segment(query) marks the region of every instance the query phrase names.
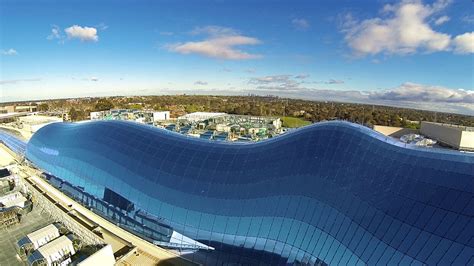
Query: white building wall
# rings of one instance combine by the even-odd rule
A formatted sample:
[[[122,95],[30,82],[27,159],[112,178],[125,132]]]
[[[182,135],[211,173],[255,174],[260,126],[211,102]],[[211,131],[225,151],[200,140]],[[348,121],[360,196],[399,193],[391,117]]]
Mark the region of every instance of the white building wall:
[[[21,193],[20,192],[16,192],[14,193],[8,194],[1,197],[0,198],[0,203],[4,205],[8,205],[9,202],[17,199],[23,197]]]
[[[97,120],[102,119],[103,115],[103,112],[99,112],[101,111],[97,112],[90,112],[90,120]]]
[[[471,151],[474,151],[474,132],[472,131],[463,131],[462,134],[460,146],[460,149]]]
[[[10,175],[2,178],[2,179],[6,180],[10,180],[14,181],[16,187],[17,186],[18,186],[20,182],[19,176],[15,174],[14,175],[14,171],[16,172],[13,167],[14,166],[7,166],[6,168],[10,171]]]
[[[56,262],[68,254],[72,255],[76,254],[71,240],[65,236],[61,236],[39,248],[37,251],[46,259],[48,265],[56,265]],[[68,259],[59,265],[68,265],[71,259]]]
[[[161,121],[170,119],[170,111],[162,111],[158,112],[153,112],[153,121]]]
[[[80,266],[111,266],[115,264],[115,260],[113,252],[111,245],[107,245],[101,249],[90,256],[76,265]]]
[[[47,225],[49,226],[40,229],[27,235],[28,239],[33,243],[34,249],[38,249],[41,246],[60,236],[58,228],[53,225]]]
[[[138,117],[135,121],[135,122],[140,123],[145,123],[145,118],[143,117],[139,118]]]
[[[421,124],[421,134],[428,137],[439,141],[443,143],[453,147],[459,149],[462,135],[463,131],[459,128],[451,127],[429,122],[424,122],[424,120]]]
[[[191,122],[196,122],[208,119],[214,117],[224,115],[226,115],[226,113],[221,113],[203,112],[196,112],[188,114],[177,118],[179,119],[177,120],[187,120]]]
[[[32,242],[34,247],[34,249],[36,249],[46,244],[52,240],[58,237],[59,237],[59,232],[58,234],[52,233],[48,235],[47,235],[42,238],[36,239],[36,240]]]
[[[280,118],[276,118],[278,119],[275,119],[272,123],[276,129],[280,129],[282,125],[281,119]]]
[[[72,244],[73,243],[69,244],[62,249],[45,257],[49,266],[55,265],[54,263],[60,260],[64,255],[69,254],[73,255],[75,253]],[[71,260],[70,258],[65,261],[62,262],[61,265],[66,265],[70,264]]]
[[[34,133],[40,129],[41,128],[45,126],[53,123],[58,123],[56,122],[50,122],[48,123],[39,124],[35,125],[31,125],[31,129],[30,132]]]
[[[216,124],[216,131],[223,132],[230,132],[231,128],[230,126],[222,124],[218,124],[217,126]]]
[[[27,132],[34,133],[41,128],[49,124],[59,122],[63,122],[63,118],[61,117],[48,116],[40,115],[29,115],[24,117],[20,117],[19,120],[22,124],[23,128],[22,129]]]

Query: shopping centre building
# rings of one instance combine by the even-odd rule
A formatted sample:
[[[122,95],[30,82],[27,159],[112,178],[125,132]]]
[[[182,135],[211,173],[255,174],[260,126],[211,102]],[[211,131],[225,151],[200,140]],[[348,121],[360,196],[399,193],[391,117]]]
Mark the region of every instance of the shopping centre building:
[[[44,176],[50,183],[96,212],[158,245],[183,250],[196,250],[184,256],[206,265],[229,263],[274,265],[289,263],[343,265],[427,264],[456,265],[474,265],[474,155],[462,152],[413,147],[381,135],[363,126],[338,121],[317,123],[258,143],[238,143],[216,142],[188,137],[169,131],[131,122],[117,121],[95,121],[84,123],[59,123],[47,125],[36,132],[27,144],[25,157],[31,164],[45,172]]]

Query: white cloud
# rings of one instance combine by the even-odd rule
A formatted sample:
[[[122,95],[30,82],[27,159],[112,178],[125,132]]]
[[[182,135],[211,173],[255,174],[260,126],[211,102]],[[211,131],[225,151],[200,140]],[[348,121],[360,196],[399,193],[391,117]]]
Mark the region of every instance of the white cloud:
[[[102,22],[95,26],[96,29],[99,29],[103,31],[108,29],[109,27],[109,26]]]
[[[190,34],[197,35],[205,34],[207,38],[201,41],[192,41],[184,43],[176,43],[165,46],[171,51],[183,54],[197,54],[215,58],[233,60],[240,60],[261,58],[263,56],[256,54],[251,54],[237,49],[236,46],[251,45],[256,45],[261,43],[261,41],[255,38],[244,36],[240,34],[233,29],[215,26],[208,26],[194,29]]]
[[[210,26],[198,27],[194,28],[190,33],[193,35],[202,35],[219,36],[240,35],[240,33],[234,29],[226,27],[217,26],[213,25],[208,25]]]
[[[347,90],[337,90],[324,88],[326,82],[315,82],[316,86],[302,86],[304,82],[297,82],[291,79],[291,75],[277,75],[250,79],[249,83],[257,85],[255,87],[246,89],[249,93],[261,93],[266,94],[270,93],[284,97],[292,97],[315,100],[350,102],[372,104],[421,109],[443,112],[450,112],[474,115],[474,91],[459,89],[455,89],[444,87],[406,82],[397,87],[391,89],[371,91]]]
[[[88,81],[95,82],[99,81],[99,78],[94,76],[90,77],[81,78],[71,77],[71,79],[76,80],[76,79],[84,81]]]
[[[439,17],[438,19],[436,19],[434,23],[436,24],[434,25],[441,25],[449,21],[451,19],[447,16],[443,16]]]
[[[327,81],[326,80],[325,84],[344,84],[344,81],[342,80],[331,79]]]
[[[440,86],[434,86],[407,82],[391,90],[372,92],[369,94],[369,98],[377,100],[398,101],[417,102],[428,102],[451,103],[457,103],[474,104],[474,91],[469,91],[461,89],[452,89]]]
[[[11,48],[7,50],[2,50],[0,51],[1,55],[12,56],[18,55],[18,52],[14,49]]]
[[[298,79],[305,79],[309,77],[311,75],[307,74],[299,74],[301,75],[297,75],[293,78]]]
[[[298,30],[302,30],[304,31],[309,29],[310,28],[310,24],[306,19],[300,18],[296,18],[292,20],[292,22],[293,26]]]
[[[194,84],[197,85],[204,85],[202,86],[208,85],[208,82],[204,81],[195,81]]]
[[[251,78],[249,82],[249,83],[254,84],[266,84],[270,83],[287,82],[291,77],[291,75],[271,75],[273,76],[268,76]]]
[[[301,85],[306,84],[324,84],[333,85],[344,84],[343,80],[330,79],[327,81],[304,81],[310,76],[306,74],[294,75],[296,76],[288,75],[274,75],[258,77],[254,77],[249,79],[248,83],[253,85],[257,85],[256,89],[264,90],[278,90],[285,91],[291,90],[295,91],[299,90],[302,91],[306,91],[309,89]]]
[[[245,72],[248,73],[252,74],[256,72],[256,70],[252,68],[248,68],[250,69],[246,69]]]
[[[474,15],[466,15],[468,16],[464,16],[462,19],[463,22],[470,24],[474,24]]]
[[[274,75],[270,76],[256,77],[250,79],[248,82],[249,84],[256,85],[255,90],[279,91],[283,91],[287,92],[294,91],[292,92],[300,91],[306,89],[301,87],[302,82],[293,79],[291,75]]]
[[[0,80],[0,85],[9,84],[15,84],[23,82],[34,82],[42,80],[38,78],[32,78],[30,79],[24,79],[8,80]]]
[[[63,36],[61,34],[61,29],[56,25],[52,25],[51,34],[47,36],[47,39],[50,40],[59,39],[63,39]]]
[[[419,51],[428,52],[449,51],[453,50],[452,43],[452,39],[450,35],[433,30],[429,23],[431,17],[446,8],[450,1],[445,1],[439,0],[431,5],[425,5],[419,0],[403,0],[399,4],[393,5],[386,5],[382,11],[383,17],[378,17],[364,20],[359,22],[353,19],[350,15],[346,17],[342,30],[345,35],[345,40],[356,56],[374,55],[379,53],[392,54],[411,54]],[[434,22],[442,24],[447,21],[448,17],[444,16]]]
[[[107,25],[102,22],[94,27],[83,27],[78,25],[74,25],[65,29],[63,34],[60,27],[56,25],[52,25],[51,33],[47,37],[48,40],[58,40],[58,43],[63,44],[68,39],[78,39],[82,41],[91,41],[96,42],[99,40],[98,33],[98,29],[103,30],[109,29]]]
[[[98,40],[97,29],[92,27],[84,27],[76,25],[74,25],[70,27],[65,29],[66,34],[69,39],[79,39],[82,41],[92,41],[97,42]]]
[[[471,33],[465,33],[461,35],[456,36],[453,41],[454,47],[454,52],[459,54],[463,54],[474,53],[474,32],[469,32]]]
[[[167,31],[163,31],[158,33],[161,35],[166,36],[171,36],[175,34],[172,32]]]

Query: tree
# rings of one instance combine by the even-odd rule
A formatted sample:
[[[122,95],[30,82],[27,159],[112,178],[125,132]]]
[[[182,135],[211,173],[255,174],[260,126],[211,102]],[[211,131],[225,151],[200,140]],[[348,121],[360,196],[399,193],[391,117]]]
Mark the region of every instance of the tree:
[[[103,111],[112,109],[114,106],[112,102],[107,99],[99,99],[95,106],[95,110],[98,111]]]
[[[399,114],[393,114],[392,112],[390,119],[390,123],[391,121],[390,125],[396,127],[400,127],[402,125],[401,120],[401,118],[397,115]]]
[[[49,110],[49,105],[47,103],[43,103],[41,104],[37,107],[38,111],[42,111],[45,112]]]
[[[129,105],[130,110],[131,109],[135,109],[139,110],[143,109],[143,106],[140,104],[131,104],[133,105]]]
[[[70,111],[69,112],[69,116],[71,120],[72,121],[76,121],[78,118],[78,113],[74,107],[71,107]]]
[[[189,105],[188,104],[185,108],[185,110],[187,113],[191,113],[200,111],[202,110],[202,106],[197,105],[193,104]]]
[[[155,104],[153,107],[153,110],[158,111],[165,111],[166,109],[159,104]]]

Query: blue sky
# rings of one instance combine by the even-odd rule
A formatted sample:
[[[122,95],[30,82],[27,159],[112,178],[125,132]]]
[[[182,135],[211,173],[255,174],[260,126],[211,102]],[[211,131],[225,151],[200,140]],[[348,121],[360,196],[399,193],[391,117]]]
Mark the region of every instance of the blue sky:
[[[0,52],[0,102],[19,100],[88,96],[115,95],[191,93],[200,94],[268,94],[311,99],[376,103],[461,113],[474,114],[473,74],[474,28],[473,3],[469,1],[419,1],[415,0],[381,1],[150,1],[0,1],[0,27],[1,33]]]

